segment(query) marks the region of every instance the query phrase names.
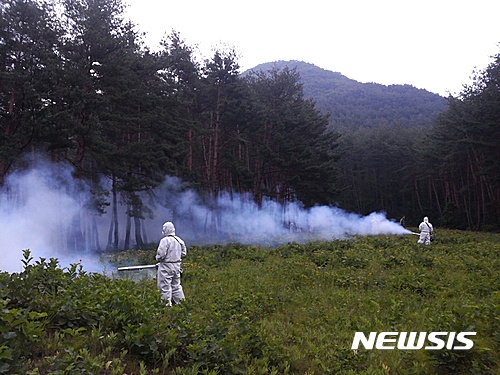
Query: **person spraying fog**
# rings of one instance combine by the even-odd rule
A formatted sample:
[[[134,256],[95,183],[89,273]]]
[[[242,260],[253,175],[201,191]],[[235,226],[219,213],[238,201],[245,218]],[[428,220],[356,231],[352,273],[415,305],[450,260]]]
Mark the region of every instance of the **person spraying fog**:
[[[156,255],[156,259],[159,263],[158,265],[157,282],[161,297],[165,301],[167,306],[171,306],[172,302],[178,303],[185,298],[181,282],[181,264],[182,258],[186,256],[187,250],[185,243],[182,239],[175,235],[175,228],[173,222],[167,222],[163,224],[162,233],[164,237],[160,240]]]
[[[420,246],[421,245],[425,243],[425,245],[429,245],[432,239],[434,229],[432,224],[429,221],[428,217],[424,217],[423,221],[419,226],[420,236],[417,242]]]

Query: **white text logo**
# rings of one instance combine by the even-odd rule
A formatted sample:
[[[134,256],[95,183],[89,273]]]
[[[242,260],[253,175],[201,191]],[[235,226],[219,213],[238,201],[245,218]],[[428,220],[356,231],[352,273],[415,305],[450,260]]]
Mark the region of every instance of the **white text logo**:
[[[474,342],[466,336],[475,336],[477,332],[431,332],[427,334],[427,332],[370,332],[368,337],[362,332],[356,332],[350,349],[357,350],[361,344],[365,349],[369,349],[390,350],[394,349],[405,350],[416,350],[420,349],[431,350],[439,350],[445,348],[451,350],[466,350],[470,349],[474,346]]]

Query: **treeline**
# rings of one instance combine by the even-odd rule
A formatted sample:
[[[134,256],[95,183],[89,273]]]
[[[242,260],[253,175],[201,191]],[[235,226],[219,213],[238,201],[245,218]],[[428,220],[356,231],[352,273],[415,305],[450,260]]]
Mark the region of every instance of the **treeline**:
[[[339,200],[345,208],[363,213],[368,213],[377,210],[386,210],[392,217],[406,218],[406,223],[417,224],[423,215],[430,216],[439,225],[453,228],[483,230],[500,230],[500,54],[496,54],[486,70],[475,73],[473,84],[464,87],[459,97],[448,97],[448,109],[442,112],[432,126],[403,127],[386,125],[375,128],[362,128],[355,130],[345,130],[340,140],[341,159],[338,185],[340,190]]]
[[[476,72],[473,84],[464,87],[459,96],[446,98],[406,85],[394,85],[362,84],[337,73],[323,70],[311,64],[295,61],[260,64],[257,68],[294,67],[300,74],[305,96],[314,100],[318,109],[331,114],[329,128],[340,132],[339,144],[338,177],[335,184],[337,190],[336,201],[342,208],[362,214],[368,214],[375,211],[386,211],[389,216],[409,225],[417,225],[424,215],[431,217],[437,225],[454,228],[492,230],[500,230],[500,112],[499,55],[495,55],[491,64],[484,71]]]
[[[236,53],[232,50],[216,50],[211,58],[198,62],[194,51],[175,31],[165,38],[160,51],[152,52],[142,45],[140,34],[131,23],[123,19],[123,5],[120,0],[62,0],[58,3],[33,0],[7,0],[1,3],[0,46],[0,130],[0,186],[12,170],[23,167],[22,156],[27,153],[48,155],[52,162],[68,162],[75,168],[76,176],[94,184],[95,205],[112,204],[114,243],[118,243],[117,205],[121,203],[128,207],[128,216],[139,226],[146,209],[140,193],[156,188],[167,175],[178,176],[207,196],[215,198],[223,191],[251,193],[257,204],[266,196],[281,202],[299,200],[307,205],[332,203],[335,153],[337,135],[327,131],[328,117],[319,112],[312,101],[305,99],[295,71],[288,69],[254,73],[244,78],[240,76]],[[100,185],[103,176],[107,177],[111,187],[108,193]]]
[[[210,58],[199,63],[194,49],[185,43],[176,31],[163,40],[161,50],[152,52],[143,45],[139,31],[123,17],[123,3],[119,0],[62,0],[56,3],[39,0],[5,0],[0,5],[0,186],[10,172],[23,167],[25,153],[47,155],[54,162],[68,162],[75,167],[76,176],[94,185],[96,208],[103,209],[108,200],[115,219],[109,233],[114,233],[114,245],[118,245],[118,224],[116,208],[120,202],[128,207],[128,217],[135,222],[137,234],[147,209],[140,195],[160,185],[166,175],[178,176],[209,198],[216,198],[223,191],[249,193],[258,204],[268,197],[283,203],[300,199],[306,207],[318,204],[334,204],[361,213],[384,210],[392,217],[406,216],[416,221],[424,214],[441,224],[478,229],[498,226],[500,194],[498,133],[499,111],[498,59],[458,98],[449,98],[449,106],[433,127],[380,126],[337,133],[329,130],[329,116],[318,110],[312,100],[305,98],[297,70],[285,68],[257,71],[242,77],[234,50],[216,50]],[[107,177],[111,187],[107,193],[101,186],[102,176]]]

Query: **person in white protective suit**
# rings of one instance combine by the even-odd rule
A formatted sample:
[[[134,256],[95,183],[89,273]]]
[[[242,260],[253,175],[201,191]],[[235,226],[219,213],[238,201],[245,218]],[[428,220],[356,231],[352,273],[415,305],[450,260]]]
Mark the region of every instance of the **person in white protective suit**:
[[[425,245],[429,245],[431,241],[431,236],[433,233],[433,226],[429,221],[428,217],[424,217],[423,221],[419,226],[420,235],[418,241],[416,242],[420,245],[421,245],[425,243]]]
[[[181,264],[182,258],[186,256],[187,250],[185,243],[182,239],[175,235],[175,228],[173,222],[166,222],[163,226],[162,233],[164,237],[160,240],[156,256],[158,263],[157,283],[162,299],[166,301],[167,306],[171,306],[172,302],[178,303],[185,298],[181,284],[181,272],[182,274]]]

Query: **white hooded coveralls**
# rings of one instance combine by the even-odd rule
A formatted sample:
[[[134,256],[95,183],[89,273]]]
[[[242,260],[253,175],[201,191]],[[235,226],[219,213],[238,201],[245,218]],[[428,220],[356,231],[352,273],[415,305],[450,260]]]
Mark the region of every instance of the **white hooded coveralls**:
[[[158,288],[161,294],[161,298],[165,300],[167,305],[171,307],[172,299],[176,303],[185,298],[181,284],[181,260],[187,253],[186,245],[183,240],[175,235],[175,228],[172,222],[166,222],[163,226],[163,232],[164,237],[161,239],[157,250],[156,259],[159,263],[158,268],[157,280]]]
[[[429,221],[428,217],[424,217],[423,221],[419,226],[420,235],[418,241],[416,242],[420,245],[421,245],[425,243],[425,245],[429,245],[430,243],[430,238],[431,234],[433,231],[433,227],[431,223]]]

